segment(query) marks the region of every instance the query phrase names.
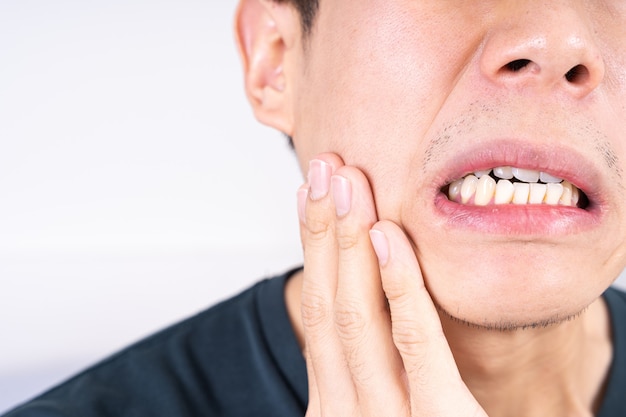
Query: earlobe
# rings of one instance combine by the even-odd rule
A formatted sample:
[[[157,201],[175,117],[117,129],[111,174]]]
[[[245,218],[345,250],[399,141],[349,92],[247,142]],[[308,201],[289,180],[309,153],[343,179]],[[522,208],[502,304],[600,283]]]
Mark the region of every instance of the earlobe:
[[[299,27],[297,16],[290,5],[269,0],[240,0],[235,19],[235,33],[244,72],[246,94],[256,117],[260,122],[275,128],[289,135],[293,134],[293,123],[291,99],[292,90],[286,69],[290,68],[288,60],[293,49]]]

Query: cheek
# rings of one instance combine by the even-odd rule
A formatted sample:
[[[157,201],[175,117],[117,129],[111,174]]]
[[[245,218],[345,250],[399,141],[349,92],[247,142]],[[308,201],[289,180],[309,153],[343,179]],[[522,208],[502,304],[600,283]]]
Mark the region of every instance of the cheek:
[[[341,2],[321,11],[318,31],[306,53],[304,70],[296,94],[296,129],[300,147],[307,156],[329,151],[339,153],[349,164],[363,164],[369,157],[383,160],[386,153],[400,162],[414,154],[454,83],[455,76],[464,63],[462,49],[455,39],[458,35],[436,19],[427,19],[397,2],[373,1],[366,6],[359,2]],[[455,51],[447,51],[444,45],[454,45]],[[445,34],[437,34],[443,27],[447,28]]]

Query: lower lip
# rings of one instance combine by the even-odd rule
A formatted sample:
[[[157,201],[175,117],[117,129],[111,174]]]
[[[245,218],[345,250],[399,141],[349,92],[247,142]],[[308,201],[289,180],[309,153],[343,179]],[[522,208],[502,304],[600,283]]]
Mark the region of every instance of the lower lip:
[[[600,224],[601,216],[601,210],[591,205],[585,209],[563,206],[539,205],[516,205],[512,204],[502,205],[475,206],[458,204],[450,200],[440,191],[435,198],[435,211],[437,216],[443,219],[443,223],[450,229],[456,230],[463,229],[476,232],[499,235],[530,236],[546,236],[571,235],[592,229]]]

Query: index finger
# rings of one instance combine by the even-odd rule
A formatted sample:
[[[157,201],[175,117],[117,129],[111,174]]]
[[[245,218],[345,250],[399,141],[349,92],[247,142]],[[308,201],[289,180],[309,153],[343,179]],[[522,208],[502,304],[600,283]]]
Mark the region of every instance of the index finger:
[[[442,328],[438,312],[425,285],[417,259],[412,246],[405,234],[397,225],[389,221],[383,221],[377,223],[370,232],[371,240],[379,260],[382,283],[390,308],[393,340],[401,356],[408,379],[412,415],[463,416],[487,416],[484,412],[463,381]]]

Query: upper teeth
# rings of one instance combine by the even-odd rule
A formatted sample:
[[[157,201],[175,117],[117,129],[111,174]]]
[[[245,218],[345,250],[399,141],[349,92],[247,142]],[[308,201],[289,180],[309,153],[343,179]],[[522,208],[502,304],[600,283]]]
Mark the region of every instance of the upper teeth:
[[[538,182],[540,175],[539,171],[517,168],[512,168],[513,176],[519,180],[524,182],[533,183]]]
[[[567,181],[544,172],[533,170],[506,166],[497,167],[492,170],[477,171],[451,183],[448,189],[448,195],[450,200],[465,204],[472,202],[476,205],[487,205],[493,200],[494,204],[540,204],[576,206],[580,196],[580,190]],[[514,178],[522,182],[510,182]],[[493,177],[498,178],[497,182]]]

